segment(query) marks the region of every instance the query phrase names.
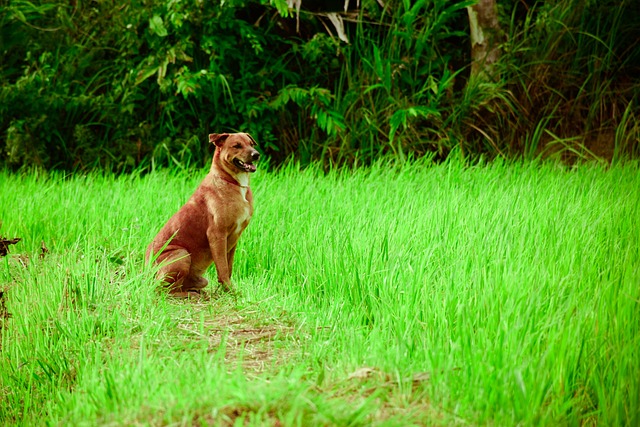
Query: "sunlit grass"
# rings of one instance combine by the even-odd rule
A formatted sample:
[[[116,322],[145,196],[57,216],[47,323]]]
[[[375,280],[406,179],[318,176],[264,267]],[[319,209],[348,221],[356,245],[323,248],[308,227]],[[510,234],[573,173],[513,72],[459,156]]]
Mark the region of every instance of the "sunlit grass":
[[[185,201],[205,173],[156,173],[143,177],[75,176],[0,173],[0,236],[24,238],[0,264],[0,285],[10,317],[3,319],[0,366],[0,421],[6,424],[39,424],[232,423],[240,420],[257,425],[281,420],[285,425],[439,424],[633,424],[639,422],[640,332],[640,170],[637,164],[607,168],[586,165],[569,170],[556,165],[510,164],[464,167],[452,162],[433,167],[420,163],[323,174],[314,167],[303,170],[291,166],[277,173],[258,173],[254,178],[255,216],[240,242],[233,277],[243,295],[236,301],[228,297],[195,303],[176,302],[158,293],[142,261],[144,249],[163,222]],[[42,240],[50,251],[40,258]]]

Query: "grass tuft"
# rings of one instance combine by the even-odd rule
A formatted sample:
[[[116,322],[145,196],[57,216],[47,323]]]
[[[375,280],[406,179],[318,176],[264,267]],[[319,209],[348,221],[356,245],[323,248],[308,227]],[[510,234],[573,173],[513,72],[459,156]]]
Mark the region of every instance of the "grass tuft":
[[[175,301],[159,291],[143,261],[144,248],[164,221],[187,199],[205,173],[178,171],[119,177],[107,174],[73,175],[0,172],[2,235],[22,238],[0,262],[0,425],[213,424],[284,425],[533,424],[538,425],[591,424],[633,425],[639,423],[640,275],[640,165],[636,162],[574,166],[528,162],[465,166],[452,160],[436,166],[415,160],[397,164],[381,161],[365,169],[349,170],[288,165],[275,172],[259,172],[254,176],[255,215],[237,250],[234,280],[243,295],[236,299],[222,295],[196,301]]]

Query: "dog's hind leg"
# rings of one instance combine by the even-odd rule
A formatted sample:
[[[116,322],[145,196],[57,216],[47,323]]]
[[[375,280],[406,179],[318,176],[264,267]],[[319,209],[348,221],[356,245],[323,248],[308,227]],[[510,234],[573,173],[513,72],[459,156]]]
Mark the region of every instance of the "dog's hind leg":
[[[197,292],[208,285],[208,280],[200,275],[196,275],[192,274],[185,278],[182,284],[182,291],[193,291]]]
[[[158,260],[161,266],[157,274],[157,278],[168,285],[171,293],[182,292],[186,280],[187,284],[190,282],[189,274],[191,267],[191,255],[185,249],[179,248],[166,251],[160,256]]]

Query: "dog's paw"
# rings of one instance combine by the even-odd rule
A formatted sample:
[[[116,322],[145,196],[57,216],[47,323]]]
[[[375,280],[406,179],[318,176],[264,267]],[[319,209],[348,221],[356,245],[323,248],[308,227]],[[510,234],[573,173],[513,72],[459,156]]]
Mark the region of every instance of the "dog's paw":
[[[231,297],[236,300],[241,297],[241,293],[233,284],[229,283],[219,283],[219,285],[217,289],[217,295],[221,297],[224,296]]]
[[[205,288],[208,284],[208,280],[203,277],[198,277],[194,279],[192,279],[192,280],[190,288],[192,288],[198,290]]]
[[[203,291],[191,289],[186,291],[177,291],[169,293],[170,297],[178,299],[199,300],[208,299],[208,295]]]

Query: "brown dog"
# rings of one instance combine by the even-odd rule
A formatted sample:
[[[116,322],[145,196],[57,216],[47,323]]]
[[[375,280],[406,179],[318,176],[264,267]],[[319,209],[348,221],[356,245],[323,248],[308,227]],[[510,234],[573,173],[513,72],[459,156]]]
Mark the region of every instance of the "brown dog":
[[[209,141],[216,146],[210,171],[188,201],[169,220],[150,244],[146,252],[146,262],[156,256],[155,263],[160,265],[157,277],[170,285],[170,292],[177,296],[187,296],[189,292],[198,292],[209,283],[202,275],[213,262],[216,266],[218,281],[226,291],[234,291],[230,280],[234,255],[239,237],[248,224],[253,212],[253,199],[249,184],[249,174],[256,171],[254,163],[260,156],[255,147],[256,143],[251,136],[245,133],[227,134],[209,134]]]

